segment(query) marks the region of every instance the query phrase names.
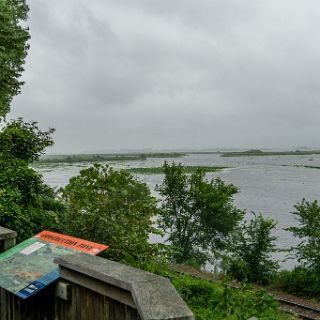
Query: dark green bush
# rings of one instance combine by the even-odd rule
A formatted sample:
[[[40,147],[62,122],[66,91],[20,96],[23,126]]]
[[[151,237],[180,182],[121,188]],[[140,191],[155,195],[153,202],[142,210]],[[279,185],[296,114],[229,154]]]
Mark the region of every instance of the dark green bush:
[[[54,229],[56,224],[56,210],[60,211],[64,208],[55,199],[55,195],[52,189],[43,183],[41,175],[28,166],[43,153],[45,148],[53,144],[51,137],[52,130],[44,132],[40,130],[35,123],[24,123],[21,118],[7,124],[0,132],[0,225],[8,228],[17,231],[18,235],[17,241],[21,241],[44,229]]]
[[[298,226],[288,228],[285,230],[291,231],[294,235],[296,237],[300,239],[300,243],[292,249],[300,264],[304,267],[316,274],[320,274],[320,207],[316,201],[310,202],[303,200],[295,206],[296,211],[293,212],[299,224]]]
[[[229,319],[232,320],[241,319],[246,320],[254,316],[260,319],[289,319],[290,317],[285,315],[279,311],[277,302],[269,295],[262,291],[254,291],[247,287],[243,287],[240,289],[231,288],[222,284],[213,283],[205,280],[196,279],[189,276],[183,276],[171,274],[169,277],[174,286],[185,301],[192,310],[197,320]]]
[[[225,257],[224,268],[227,274],[240,281],[245,281],[259,283],[264,285],[271,282],[276,273],[279,264],[271,256],[271,254],[276,251],[275,244],[276,238],[271,235],[272,230],[274,229],[276,224],[274,220],[265,218],[260,214],[254,214],[254,219],[253,219],[242,224],[233,234],[229,248],[228,247],[229,252],[227,257]]]
[[[313,273],[313,271],[303,267],[297,267],[290,271],[281,271],[278,275],[276,282],[276,286],[280,289],[287,292],[295,295],[313,297],[311,298],[316,298],[320,301],[320,274]]]

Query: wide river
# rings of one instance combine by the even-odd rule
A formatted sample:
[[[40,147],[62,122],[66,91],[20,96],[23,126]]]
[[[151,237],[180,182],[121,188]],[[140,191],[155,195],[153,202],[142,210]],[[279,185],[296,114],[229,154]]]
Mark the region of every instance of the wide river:
[[[282,248],[289,248],[298,241],[289,233],[283,229],[296,224],[295,218],[292,213],[295,204],[304,198],[308,201],[319,200],[320,180],[320,170],[293,166],[298,165],[320,166],[320,155],[296,156],[228,157],[222,157],[217,154],[192,154],[184,157],[167,159],[169,162],[173,161],[188,165],[220,165],[232,167],[221,172],[206,175],[209,179],[215,176],[219,176],[225,181],[232,183],[240,189],[233,201],[238,208],[246,209],[248,218],[252,217],[251,211],[261,212],[266,216],[273,218],[278,222],[275,234],[278,238],[278,246]],[[91,164],[66,164],[57,166],[50,166],[37,169],[43,176],[46,183],[53,187],[65,186],[70,178],[78,174],[80,170]],[[143,167],[150,167],[161,166],[166,159],[162,158],[156,158],[143,161],[133,161],[110,163],[114,168]],[[153,194],[158,196],[154,189],[157,184],[161,184],[164,175],[138,175],[138,178],[149,186]],[[290,269],[294,265],[294,261],[289,260],[280,264]],[[277,259],[284,260],[285,253],[277,254]]]

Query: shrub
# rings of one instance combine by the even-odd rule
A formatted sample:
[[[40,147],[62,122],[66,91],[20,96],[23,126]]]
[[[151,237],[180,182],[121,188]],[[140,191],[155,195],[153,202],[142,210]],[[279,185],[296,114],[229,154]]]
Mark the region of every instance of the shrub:
[[[56,220],[55,210],[63,210],[62,206],[55,200],[54,191],[43,183],[41,175],[28,166],[43,153],[45,148],[53,143],[50,136],[53,131],[52,129],[46,132],[40,131],[35,122],[31,123],[26,123],[19,119],[11,122],[0,131],[0,225],[14,230],[18,232],[17,240],[21,241],[44,229],[54,228]]]
[[[290,271],[281,271],[278,276],[275,285],[281,289],[289,293],[302,296],[307,296],[317,298],[319,301],[320,293],[320,276],[317,274],[305,268],[299,266]]]
[[[274,242],[277,239],[271,235],[272,230],[275,228],[276,224],[274,220],[265,218],[259,213],[258,215],[254,214],[254,219],[241,225],[234,234],[229,249],[229,254],[224,263],[224,267],[227,274],[241,281],[246,281],[267,284],[274,276],[278,267],[278,263],[271,258],[269,255],[276,251]]]
[[[181,296],[192,310],[197,320],[228,319],[232,320],[241,319],[248,319],[251,317],[256,317],[259,319],[288,319],[292,317],[283,315],[278,309],[278,303],[269,295],[263,291],[254,291],[245,286],[239,289],[231,288],[222,284],[212,283],[206,280],[196,279],[189,276],[174,275],[169,275],[171,281]]]
[[[292,232],[295,236],[302,240],[296,247],[292,248],[296,254],[298,260],[302,266],[312,271],[317,274],[320,274],[320,208],[318,205],[317,200],[311,203],[304,200],[303,198],[302,202],[298,203],[295,207],[296,211],[293,212],[297,219],[299,223],[299,225],[295,227],[292,227],[285,229]]]

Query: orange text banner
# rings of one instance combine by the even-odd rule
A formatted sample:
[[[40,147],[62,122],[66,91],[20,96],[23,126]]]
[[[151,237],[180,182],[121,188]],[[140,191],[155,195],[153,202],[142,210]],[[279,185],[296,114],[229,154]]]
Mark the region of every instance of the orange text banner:
[[[61,246],[67,247],[93,255],[96,255],[108,248],[108,246],[85,240],[65,235],[53,232],[47,231],[43,231],[33,237],[40,239],[38,240],[40,240],[60,245]]]

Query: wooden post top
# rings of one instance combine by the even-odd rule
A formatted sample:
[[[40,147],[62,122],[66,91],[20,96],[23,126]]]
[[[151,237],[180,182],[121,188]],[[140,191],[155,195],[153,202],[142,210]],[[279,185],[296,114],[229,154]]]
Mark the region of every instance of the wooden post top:
[[[156,275],[136,268],[131,267],[99,257],[81,254],[69,255],[57,258],[53,261],[62,268],[69,269],[114,286],[121,288],[130,292],[135,303],[137,309],[142,320],[195,320],[194,316],[168,279]]]
[[[0,240],[11,239],[12,239],[16,238],[17,234],[16,232],[0,226]]]

